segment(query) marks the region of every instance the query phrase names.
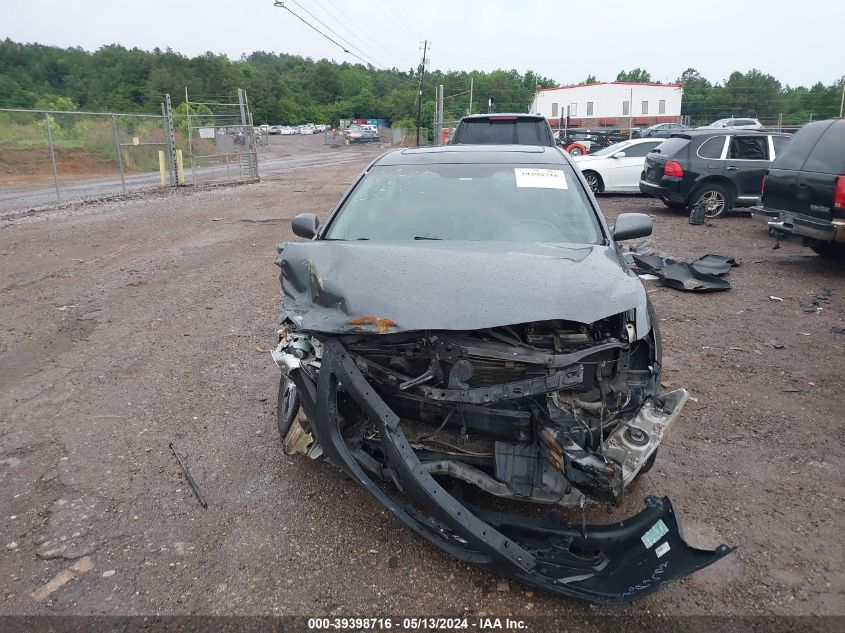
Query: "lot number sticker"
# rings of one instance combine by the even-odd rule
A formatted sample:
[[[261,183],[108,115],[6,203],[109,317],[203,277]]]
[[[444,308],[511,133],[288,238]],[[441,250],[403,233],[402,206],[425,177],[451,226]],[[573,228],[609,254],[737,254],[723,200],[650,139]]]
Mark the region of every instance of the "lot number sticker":
[[[538,188],[567,189],[567,184],[564,172],[561,170],[530,168],[514,168],[517,187],[523,188]]]

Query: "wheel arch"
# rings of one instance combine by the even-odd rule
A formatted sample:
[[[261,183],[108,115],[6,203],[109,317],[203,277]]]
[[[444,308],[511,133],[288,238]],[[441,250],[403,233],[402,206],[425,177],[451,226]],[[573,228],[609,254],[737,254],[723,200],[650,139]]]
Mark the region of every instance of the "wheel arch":
[[[704,186],[716,184],[725,188],[728,193],[732,196],[731,202],[735,201],[737,194],[736,188],[733,182],[727,177],[720,175],[713,175],[711,176],[707,176],[695,182],[688,195],[687,204],[691,203],[693,195]]]

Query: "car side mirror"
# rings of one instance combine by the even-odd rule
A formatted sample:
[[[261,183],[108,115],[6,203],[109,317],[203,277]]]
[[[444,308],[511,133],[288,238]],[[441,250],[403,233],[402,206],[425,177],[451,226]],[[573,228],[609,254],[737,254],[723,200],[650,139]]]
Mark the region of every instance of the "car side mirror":
[[[303,213],[294,217],[292,221],[292,230],[294,234],[302,238],[311,239],[316,235],[319,227],[319,221],[315,213]]]
[[[620,159],[626,157],[626,153],[623,151],[619,152],[618,152],[613,155],[613,158]]]
[[[641,213],[623,213],[618,216],[615,224],[612,230],[614,240],[618,241],[643,237],[651,235],[653,227],[652,221],[649,215]]]

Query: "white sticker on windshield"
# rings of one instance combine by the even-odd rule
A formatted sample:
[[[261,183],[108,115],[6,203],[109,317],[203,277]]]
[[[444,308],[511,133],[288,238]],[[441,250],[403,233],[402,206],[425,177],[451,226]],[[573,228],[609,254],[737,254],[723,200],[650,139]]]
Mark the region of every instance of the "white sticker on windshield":
[[[567,189],[567,183],[565,175],[562,170],[531,168],[514,168],[516,183],[517,187],[538,188]]]

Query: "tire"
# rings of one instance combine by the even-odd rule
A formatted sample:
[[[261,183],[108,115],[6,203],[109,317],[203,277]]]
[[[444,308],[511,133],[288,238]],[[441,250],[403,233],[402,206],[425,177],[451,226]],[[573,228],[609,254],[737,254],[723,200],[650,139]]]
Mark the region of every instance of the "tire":
[[[588,153],[586,147],[579,143],[573,143],[566,147],[566,151],[572,155],[576,156],[581,155],[585,155]]]
[[[689,200],[690,207],[699,202],[703,202],[707,204],[707,208],[705,211],[705,217],[709,219],[714,219],[723,217],[728,214],[731,210],[733,202],[732,194],[723,186],[715,183],[705,183],[694,190]]]
[[[817,254],[826,258],[841,258],[845,257],[845,243],[837,242],[818,242],[810,245],[810,248]]]
[[[671,201],[665,198],[660,197],[660,199],[666,207],[671,209],[680,210],[685,209],[686,203],[681,202],[681,203]]]
[[[600,176],[597,172],[593,171],[586,171],[582,173],[590,188],[594,194],[601,193],[604,189],[604,184]]]
[[[277,401],[277,425],[280,436],[280,441],[284,442],[286,436],[298,414],[300,403],[299,396],[295,384],[282,374],[280,380]]]

